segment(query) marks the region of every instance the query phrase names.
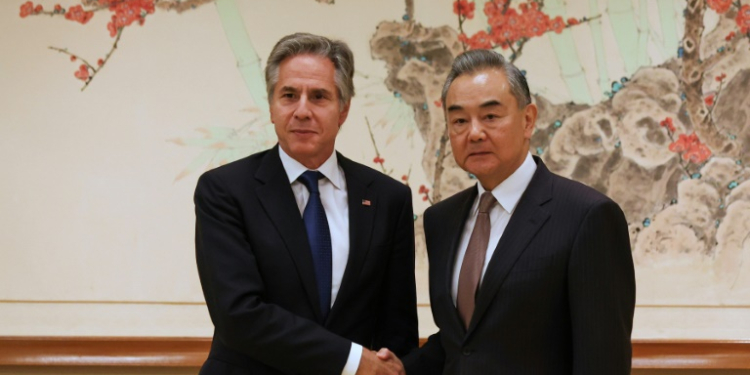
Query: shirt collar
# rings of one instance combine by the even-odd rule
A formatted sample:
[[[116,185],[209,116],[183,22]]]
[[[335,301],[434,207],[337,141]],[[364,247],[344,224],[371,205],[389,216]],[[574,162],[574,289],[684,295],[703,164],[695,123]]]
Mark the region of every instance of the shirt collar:
[[[505,211],[512,214],[522,195],[528,186],[537,168],[532,156],[529,152],[526,158],[520,167],[506,179],[492,190],[493,195]],[[479,182],[478,185],[478,198],[486,191]]]
[[[332,154],[317,170],[323,174],[333,185],[337,189],[342,189],[344,176],[338,166],[337,155],[335,151]],[[296,181],[302,173],[303,173],[309,169],[290,156],[279,146],[279,155],[283,166],[289,180],[290,184]]]

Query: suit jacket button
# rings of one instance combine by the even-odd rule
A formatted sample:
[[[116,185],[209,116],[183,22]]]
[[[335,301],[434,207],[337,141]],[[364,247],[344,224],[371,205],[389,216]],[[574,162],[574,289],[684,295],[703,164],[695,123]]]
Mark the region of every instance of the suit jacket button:
[[[472,352],[470,349],[466,348],[464,348],[462,353],[465,356],[469,356],[473,353]]]

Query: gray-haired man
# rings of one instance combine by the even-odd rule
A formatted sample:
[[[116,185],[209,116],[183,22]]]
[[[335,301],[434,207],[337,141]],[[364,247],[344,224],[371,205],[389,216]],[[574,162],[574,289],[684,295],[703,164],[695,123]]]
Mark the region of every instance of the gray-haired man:
[[[354,68],[351,50],[342,42],[300,32],[280,39],[267,62],[266,77],[271,116],[279,141],[275,147],[205,173],[198,182],[195,194],[196,220],[196,257],[203,291],[215,331],[211,351],[200,374],[403,374],[399,361],[380,361],[370,349],[388,348],[401,355],[417,347],[417,331],[412,200],[408,187],[378,172],[343,157],[333,150],[337,133],[347,117],[354,90],[352,80]]]
[[[429,263],[431,309],[439,330],[422,348],[402,360],[409,375],[470,374],[624,375],[630,374],[631,360],[630,338],[635,300],[634,272],[626,220],[618,204],[593,189],[551,173],[540,159],[529,154],[529,144],[537,115],[524,75],[495,51],[473,50],[457,56],[444,87],[442,98],[453,154],[459,166],[476,176],[479,183],[429,208],[423,216]],[[381,357],[393,359],[391,355],[380,353]]]

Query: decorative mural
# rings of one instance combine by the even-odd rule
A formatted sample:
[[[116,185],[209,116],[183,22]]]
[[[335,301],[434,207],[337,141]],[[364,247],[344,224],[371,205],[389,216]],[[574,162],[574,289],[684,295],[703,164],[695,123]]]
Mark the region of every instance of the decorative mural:
[[[50,46],[50,49],[69,56],[71,62],[81,62],[74,74],[74,77],[84,82],[81,92],[88,86],[116,50],[120,39],[124,30],[135,23],[143,26],[147,17],[155,12],[156,8],[180,12],[195,8],[200,5],[211,2],[213,0],[82,0],[80,4],[70,6],[66,8],[56,3],[52,9],[46,9],[40,4],[35,4],[31,1],[24,2],[20,7],[20,17],[39,16],[63,17],[67,20],[85,25],[94,17],[95,13],[106,11],[111,12],[111,21],[106,25],[109,36],[114,39],[110,50],[101,57],[97,59],[95,64],[71,51],[65,48]]]
[[[503,54],[526,73],[540,113],[530,152],[541,157],[552,171],[594,187],[620,203],[628,218],[638,279],[638,296],[640,305],[747,305],[750,297],[750,98],[745,94],[750,86],[750,3],[744,0],[531,0],[527,1],[491,0],[428,2],[454,16],[455,23],[435,26],[420,23],[418,8],[429,3],[405,0],[402,19],[381,21],[368,38],[371,58],[384,64],[384,71],[358,71],[360,95],[354,99],[384,110],[377,118],[365,118],[372,150],[371,166],[409,185],[413,171],[420,168],[429,182],[412,187],[416,201],[431,205],[477,182],[457,166],[452,157],[440,99],[442,85],[455,56],[469,49],[490,48]],[[276,142],[269,118],[261,62],[251,40],[263,35],[249,35],[235,0],[83,0],[78,4],[47,9],[28,0],[20,5],[20,17],[59,17],[85,25],[94,16],[112,17],[105,30],[91,30],[113,40],[111,49],[96,57],[85,57],[58,45],[48,47],[72,60],[71,78],[82,81],[82,91],[93,84],[116,55],[128,53],[117,44],[137,22],[141,26],[156,11],[186,12],[209,5],[215,7],[245,85],[253,100],[247,122],[238,126],[215,126],[198,129],[199,134],[180,134],[169,140],[174,145],[195,150],[196,156],[174,175],[177,181],[268,147]],[[386,151],[390,141],[418,137],[424,146],[419,160],[393,160]],[[426,277],[423,239],[417,238],[420,259],[418,273]],[[390,95],[369,94],[369,87],[384,87]],[[395,166],[409,163],[408,172],[395,174]],[[418,235],[422,233],[419,209],[414,217]],[[335,8],[333,1],[319,1]],[[428,303],[426,292],[419,299]]]
[[[597,100],[586,89],[572,36],[565,30],[587,23],[593,36],[598,71],[606,71],[601,31],[599,2],[591,2],[591,15],[565,19],[556,15],[566,10],[564,1],[519,3],[515,9],[508,1],[455,1],[453,11],[457,16],[457,27],[426,28],[414,21],[408,11],[402,22],[382,22],[371,41],[373,57],[387,61],[389,75],[385,82],[388,88],[413,107],[420,133],[426,144],[421,163],[434,183],[418,190],[433,203],[474,183],[450,156],[448,136],[438,98],[453,57],[464,50],[474,48],[495,48],[524,69],[523,61],[516,61],[522,52],[535,53],[523,47],[533,38],[548,34],[558,57],[561,72],[574,100],[566,103],[553,103],[542,94],[534,95],[540,113],[530,152],[541,156],[552,171],[590,185],[621,203],[628,219],[639,280],[639,302],[645,304],[744,304],[749,299],[750,218],[748,154],[750,104],[742,93],[748,86],[750,59],[748,52],[750,5],[726,1],[689,1],[684,8],[684,36],[679,44],[667,26],[661,36],[664,49],[671,49],[659,64],[646,65],[643,51],[650,37],[644,27],[648,4],[642,1],[639,15],[628,2],[608,1],[604,6],[629,75],[612,80],[603,75],[599,80],[602,98]],[[469,36],[462,29],[480,4],[489,26]],[[703,32],[705,14],[712,12],[719,18],[715,26]],[[674,4],[662,0],[657,7],[666,12]]]

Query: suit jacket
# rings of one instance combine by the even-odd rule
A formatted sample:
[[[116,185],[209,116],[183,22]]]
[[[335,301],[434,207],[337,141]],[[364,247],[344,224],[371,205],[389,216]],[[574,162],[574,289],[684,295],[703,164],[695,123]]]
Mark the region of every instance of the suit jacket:
[[[336,300],[325,321],[321,316],[310,249],[305,228],[287,176],[281,162],[278,146],[207,172],[200,177],[195,194],[196,222],[196,255],[199,274],[209,313],[215,328],[211,350],[200,374],[340,374],[347,360],[352,341],[369,348],[389,347],[403,355],[418,345],[414,269],[414,247],[412,202],[409,188],[383,174],[338,155],[338,161],[345,174],[348,193],[350,240],[349,257]]]
[[[429,338],[425,346],[403,359],[408,374],[467,374],[612,375],[629,374],[631,366],[631,333],[635,299],[634,270],[626,220],[619,206],[607,197],[586,186],[552,174],[536,156],[537,170],[517,206],[489,263],[477,294],[476,306],[468,331],[464,328],[451,297],[452,272],[458,245],[465,221],[477,194],[476,187],[469,188],[429,208],[423,217],[430,268],[429,277],[432,314],[440,332]]]

